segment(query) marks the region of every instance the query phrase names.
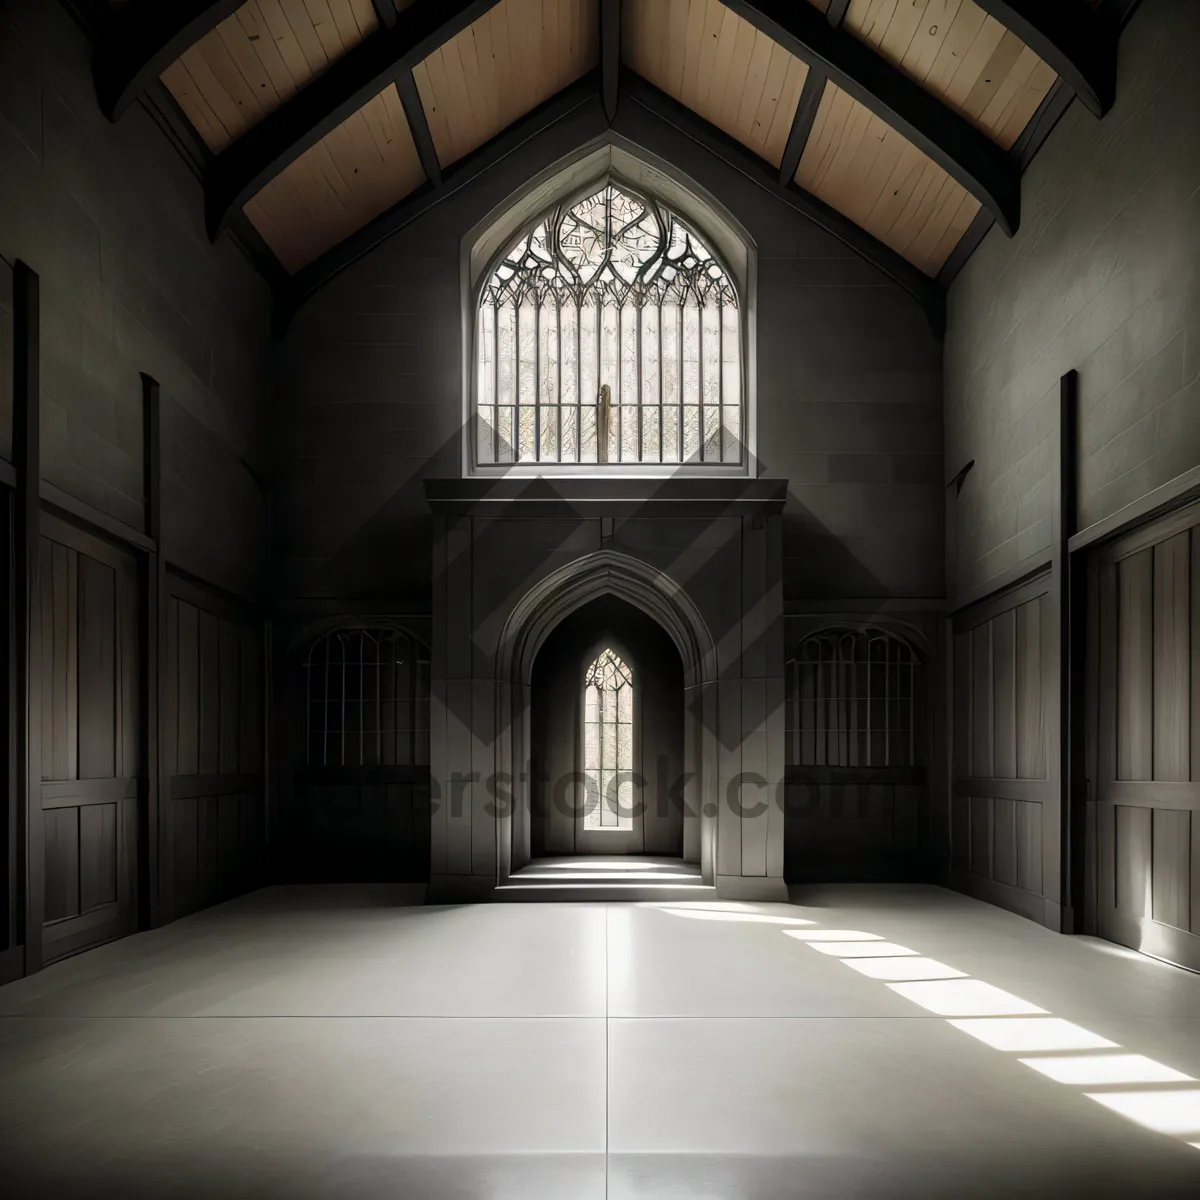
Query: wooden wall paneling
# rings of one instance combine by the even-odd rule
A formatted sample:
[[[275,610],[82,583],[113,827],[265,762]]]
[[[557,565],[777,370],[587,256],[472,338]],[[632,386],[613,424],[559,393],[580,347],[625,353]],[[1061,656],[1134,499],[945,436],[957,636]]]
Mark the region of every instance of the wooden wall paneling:
[[[1195,593],[1196,539],[1200,524],[1200,506],[1193,505],[1093,552],[1092,578],[1096,581],[1095,628],[1088,676],[1099,684],[1097,732],[1090,768],[1096,776],[1095,928],[1103,936],[1195,970],[1200,968],[1200,941],[1197,914],[1200,901],[1200,795],[1195,758],[1197,632],[1200,609]]]
[[[56,517],[42,516],[41,573],[38,583],[37,660],[41,699],[42,784],[39,801],[45,827],[53,834],[44,847],[46,903],[42,936],[44,962],[133,931],[137,922],[138,799],[141,762],[139,656],[140,650],[137,562],[132,553],[77,529]]]
[[[1005,798],[997,798],[993,803],[992,815],[993,821],[993,845],[992,876],[997,882],[1010,886],[1018,886],[1018,808],[1023,802]]]
[[[599,58],[599,13],[597,0],[562,0],[550,6],[541,0],[504,0],[440,47],[414,68],[413,75],[441,166],[444,170],[597,65]]]
[[[1044,864],[1043,837],[1044,812],[1042,803],[1021,800],[1017,805],[1017,886],[1028,893],[1041,894],[1044,887],[1043,868]]]
[[[1191,620],[1190,572],[1191,534],[1186,530],[1153,547],[1153,655],[1151,672],[1153,693],[1152,722],[1152,779],[1166,781],[1190,780],[1191,698],[1190,624]]]
[[[986,621],[972,629],[971,642],[972,663],[970,775],[975,778],[989,778],[993,776],[993,693],[992,621]]]
[[[1017,698],[1016,675],[1016,610],[1009,610],[997,615],[990,624],[992,633],[992,677],[993,691],[992,702],[994,735],[993,750],[993,767],[995,775],[1000,778],[1017,778]]]
[[[778,168],[781,163],[809,69],[807,65],[717,0],[684,0],[683,4],[662,0],[625,0],[622,15],[623,58],[634,71]]]
[[[1153,549],[1146,549],[1117,563],[1118,588],[1117,627],[1118,632],[1116,692],[1117,696],[1118,762],[1117,778],[1125,780],[1149,780],[1153,778],[1153,684],[1152,671],[1154,659],[1153,600]]]
[[[1151,812],[1151,914],[1154,920],[1182,930],[1189,930],[1191,926],[1191,823],[1194,815],[1188,811],[1157,808]]]
[[[988,879],[992,879],[992,799],[984,797],[971,797],[969,811],[970,846],[969,851],[969,870],[974,874]]]
[[[1019,606],[1016,612],[1017,763],[1017,777],[1025,779],[1043,779],[1046,775],[1046,732],[1043,690],[1043,662],[1044,658],[1043,625],[1044,597],[1039,596]]]
[[[969,0],[947,5],[943,0],[913,0],[900,4],[878,0],[850,0],[843,26],[1008,150],[1012,147],[1058,78],[1056,72],[1013,33]]]
[[[17,895],[20,903],[25,973],[32,973],[42,967],[45,860],[41,800],[41,721],[41,680],[38,668],[40,623],[37,606],[36,585],[40,552],[40,280],[27,264],[18,260],[13,269],[13,462],[17,475],[14,511],[12,648],[13,652],[12,726],[17,843],[20,847]]]

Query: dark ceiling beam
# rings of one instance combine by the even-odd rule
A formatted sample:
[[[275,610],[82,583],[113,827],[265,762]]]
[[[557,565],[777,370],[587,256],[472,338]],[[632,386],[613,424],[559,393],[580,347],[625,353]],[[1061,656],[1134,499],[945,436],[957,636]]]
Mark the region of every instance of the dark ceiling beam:
[[[1102,117],[1111,106],[1115,97],[1118,29],[1103,10],[1085,0],[975,0],[979,7],[1014,33],[1064,79],[1085,106],[1098,117]]]
[[[826,12],[826,16],[829,23],[835,27],[840,27],[843,22],[851,0],[831,0]]]
[[[622,75],[622,94],[753,182],[771,195],[807,217],[876,267],[916,299],[925,310],[932,326],[939,335],[944,324],[944,294],[935,281],[854,222],[793,182],[782,183],[775,168],[768,162],[688,108],[632,72]]]
[[[615,118],[619,94],[621,55],[621,35],[620,30],[621,0],[600,0],[600,50],[601,90],[604,110],[610,125]]]
[[[426,114],[420,99],[413,73],[410,69],[401,72],[396,81],[397,90],[423,170],[428,180],[435,185],[440,184],[442,179],[440,163],[428,124]]]
[[[215,239],[231,215],[300,156],[359,109],[494,6],[499,0],[417,0],[399,14],[394,27],[370,35],[216,157],[205,188],[206,221],[210,237]]]
[[[395,0],[372,0],[372,6],[380,26],[389,30],[395,26],[398,15]]]
[[[579,109],[592,105],[595,109],[595,134],[602,134],[607,123],[603,112],[598,71],[592,71],[501,131],[497,135],[444,170],[440,185],[425,184],[293,275],[286,289],[278,289],[275,323],[277,337],[284,331],[296,310],[327,283],[386,240],[486,172],[518,148]]]
[[[779,172],[780,182],[786,185],[794,179],[805,149],[823,97],[827,81],[825,74],[818,67],[810,67],[807,74],[782,158]]]
[[[117,120],[144,90],[156,81],[163,71],[189,48],[239,8],[243,0],[133,0],[115,13],[101,27],[93,62],[93,75],[100,108],[110,120]]]
[[[1020,218],[1020,173],[1006,152],[965,119],[862,42],[830,24],[827,17],[809,3],[790,0],[724,0],[728,7],[811,67],[819,67],[830,80],[918,147],[991,211],[1002,228],[1010,235],[1016,231]]]

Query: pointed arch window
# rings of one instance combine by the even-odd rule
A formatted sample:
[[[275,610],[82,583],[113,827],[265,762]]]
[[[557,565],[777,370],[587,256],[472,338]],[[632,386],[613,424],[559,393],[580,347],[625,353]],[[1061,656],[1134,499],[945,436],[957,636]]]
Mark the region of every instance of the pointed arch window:
[[[480,294],[476,326],[474,455],[479,467],[524,464],[592,464],[602,469],[625,464],[696,464],[732,467],[744,463],[745,426],[741,320],[737,293],[728,272],[694,230],[661,204],[610,182],[582,200],[553,208],[511,247],[486,279]]]
[[[626,831],[632,829],[634,751],[633,747],[634,683],[632,670],[612,648],[605,648],[587,667],[584,680],[584,752],[585,800],[584,829]]]

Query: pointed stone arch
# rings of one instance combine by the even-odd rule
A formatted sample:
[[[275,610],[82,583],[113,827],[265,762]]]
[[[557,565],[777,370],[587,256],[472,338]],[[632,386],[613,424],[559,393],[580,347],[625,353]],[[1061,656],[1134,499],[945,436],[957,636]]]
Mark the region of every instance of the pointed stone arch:
[[[496,657],[496,775],[512,780],[512,803],[497,813],[497,883],[529,861],[530,853],[531,678],[536,655],[553,629],[570,614],[601,595],[614,595],[642,611],[664,629],[679,651],[684,671],[684,858],[699,863],[705,882],[716,882],[717,793],[716,762],[717,657],[715,644],[703,616],[682,587],[663,572],[632,556],[606,549],[589,554],[553,571],[531,587],[513,606],[499,636]]]

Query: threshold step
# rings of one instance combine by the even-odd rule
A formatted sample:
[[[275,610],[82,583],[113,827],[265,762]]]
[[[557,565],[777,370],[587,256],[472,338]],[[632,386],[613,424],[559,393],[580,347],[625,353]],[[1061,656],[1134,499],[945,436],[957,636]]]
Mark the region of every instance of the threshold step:
[[[527,883],[510,881],[493,890],[492,899],[499,902],[582,902],[639,901],[675,902],[716,899],[716,887],[701,883],[671,882]]]

